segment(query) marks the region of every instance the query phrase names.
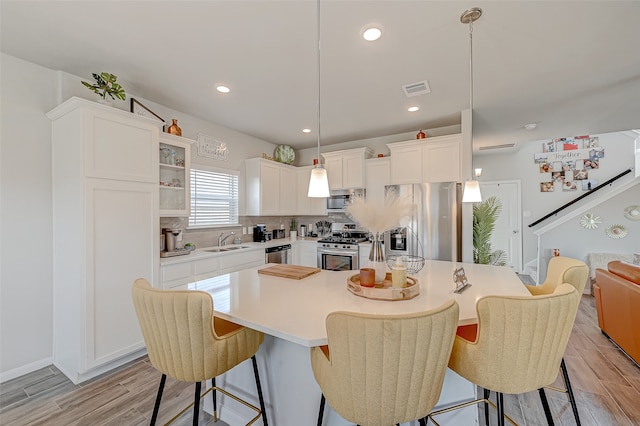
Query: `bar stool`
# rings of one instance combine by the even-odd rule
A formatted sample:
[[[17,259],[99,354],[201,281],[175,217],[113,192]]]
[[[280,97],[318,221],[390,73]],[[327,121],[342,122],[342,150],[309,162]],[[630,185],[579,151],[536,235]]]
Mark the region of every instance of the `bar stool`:
[[[213,301],[210,294],[202,291],[178,290],[160,290],[152,288],[146,280],[137,278],[132,287],[133,301],[148,352],[150,363],[162,374],[150,425],[155,425],[167,375],[179,381],[196,382],[194,401],[168,422],[172,422],[194,405],[193,426],[198,424],[200,398],[209,392],[213,392],[214,408],[214,420],[217,421],[216,398],[214,392],[218,391],[257,412],[256,416],[247,424],[253,424],[262,414],[263,424],[267,426],[267,420],[255,355],[264,338],[262,333],[219,318],[214,316]],[[252,359],[254,373],[260,405],[260,409],[215,385],[215,378],[250,358]],[[212,387],[201,395],[201,382],[212,379]]]
[[[438,401],[443,383],[458,320],[458,304],[452,300],[437,308],[426,312],[403,315],[377,315],[348,312],[333,312],[327,316],[326,325],[329,345],[311,348],[311,361],[314,375],[322,391],[318,425],[322,424],[325,398],[331,407],[346,420],[365,426],[382,425],[386,426],[418,419],[421,425],[426,425],[425,417]]]
[[[556,287],[564,283],[571,284],[577,291],[579,295],[582,295],[588,278],[589,270],[588,266],[582,261],[568,257],[556,256],[549,261],[546,278],[543,284],[539,286],[525,285],[532,295],[540,295],[553,293]],[[577,426],[581,426],[581,423],[576,403],[565,362],[563,357],[561,364],[561,372],[565,386],[564,389],[551,386],[546,387],[550,389],[567,394],[569,399]],[[553,424],[552,419],[549,424]]]
[[[546,277],[544,283],[539,286],[524,285],[532,295],[552,294],[556,287],[564,283],[568,283],[574,286],[577,290],[579,294],[582,294],[586,285],[589,271],[588,266],[583,262],[572,258],[560,256],[552,257],[548,264]]]
[[[539,390],[540,395],[547,420],[554,424],[543,388],[554,382],[574,323],[580,299],[577,291],[571,284],[561,284],[553,294],[536,296],[487,296],[478,300],[476,307],[479,321],[475,341],[469,341],[457,334],[448,367],[485,390],[485,398],[471,401],[431,413],[428,417],[437,425],[433,417],[452,410],[480,402],[485,403],[485,413],[489,404],[498,409],[498,425],[503,426],[505,418],[515,424],[504,412],[503,393],[516,394]],[[497,392],[497,406],[487,399],[490,390]],[[488,425],[488,413],[485,418]]]

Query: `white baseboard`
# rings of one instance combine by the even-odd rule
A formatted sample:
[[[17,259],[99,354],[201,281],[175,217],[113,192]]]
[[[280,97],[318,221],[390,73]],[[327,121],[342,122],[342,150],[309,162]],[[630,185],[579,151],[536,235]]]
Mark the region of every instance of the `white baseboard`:
[[[42,368],[53,365],[53,357],[49,357],[16,368],[5,372],[0,372],[0,383],[3,383],[21,376],[35,371]]]

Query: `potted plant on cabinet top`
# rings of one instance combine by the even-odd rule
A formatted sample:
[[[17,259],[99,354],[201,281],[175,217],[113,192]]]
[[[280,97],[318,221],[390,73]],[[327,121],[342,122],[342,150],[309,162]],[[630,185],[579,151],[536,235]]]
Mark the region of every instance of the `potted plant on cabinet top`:
[[[116,98],[124,101],[126,98],[125,90],[120,84],[116,83],[117,76],[105,72],[99,73],[101,74],[91,73],[95,80],[94,85],[88,82],[82,81],[82,84],[90,90],[102,97],[99,102],[109,104],[111,102],[107,99],[107,95],[111,97],[114,101]]]

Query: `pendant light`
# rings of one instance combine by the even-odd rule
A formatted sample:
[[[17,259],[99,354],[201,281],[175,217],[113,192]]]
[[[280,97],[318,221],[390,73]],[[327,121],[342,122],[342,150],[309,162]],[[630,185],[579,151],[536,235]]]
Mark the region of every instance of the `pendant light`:
[[[469,59],[470,67],[470,81],[469,85],[470,93],[471,134],[471,139],[473,144],[473,116],[473,60],[473,23],[481,17],[482,13],[482,9],[477,7],[464,11],[460,18],[461,23],[465,24],[469,24],[470,60]],[[478,169],[476,169],[476,179],[471,179],[466,181],[464,187],[462,202],[481,202],[482,200],[480,188],[477,178],[479,175]]]
[[[318,161],[314,169],[312,169],[309,184],[308,193],[308,197],[321,198],[326,198],[330,196],[328,181],[327,172],[321,162],[320,150],[321,130],[320,124],[321,120],[321,89],[320,58],[320,0],[317,0],[317,74],[318,80],[317,85],[318,89],[317,100],[317,155]]]

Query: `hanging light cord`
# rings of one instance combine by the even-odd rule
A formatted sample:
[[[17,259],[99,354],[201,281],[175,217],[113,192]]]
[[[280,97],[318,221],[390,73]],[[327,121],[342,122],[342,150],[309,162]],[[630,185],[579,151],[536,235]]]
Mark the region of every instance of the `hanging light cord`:
[[[473,22],[472,18],[469,22],[469,31],[470,49],[469,53],[470,59],[470,83],[469,87],[470,93],[470,106],[471,114],[473,114],[473,57]]]
[[[321,118],[321,94],[321,78],[320,55],[321,48],[320,43],[320,0],[318,0],[317,3],[317,72],[318,82],[317,87],[318,91],[317,98],[317,148],[318,164],[321,164],[320,150],[321,132],[321,128],[320,124]]]

